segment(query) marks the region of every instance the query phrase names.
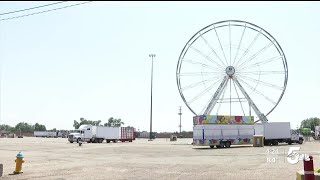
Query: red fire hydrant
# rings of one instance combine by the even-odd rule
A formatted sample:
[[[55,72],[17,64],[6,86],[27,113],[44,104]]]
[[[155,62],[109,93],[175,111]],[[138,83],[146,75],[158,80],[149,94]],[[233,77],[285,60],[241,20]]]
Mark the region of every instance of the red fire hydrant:
[[[313,157],[311,156],[309,156],[310,160],[308,161],[307,162],[305,158],[303,159],[304,167],[304,180],[315,180],[314,170],[313,161]]]

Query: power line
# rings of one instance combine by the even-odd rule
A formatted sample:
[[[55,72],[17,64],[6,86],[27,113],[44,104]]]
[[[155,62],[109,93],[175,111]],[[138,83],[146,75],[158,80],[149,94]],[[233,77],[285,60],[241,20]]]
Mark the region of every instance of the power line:
[[[61,2],[57,2],[49,4],[38,6],[30,8],[18,10],[4,13],[1,13],[0,16],[14,13],[26,11],[39,8],[45,7],[53,5],[68,2],[66,1],[59,1]]]
[[[63,9],[75,6],[81,5],[92,2],[93,1],[86,1],[88,2],[84,2],[71,5],[58,8],[51,9],[47,10],[34,13],[32,13],[24,15],[12,17],[8,18],[0,19],[0,21],[4,21],[14,19],[25,17],[35,15],[44,13],[57,10]]]

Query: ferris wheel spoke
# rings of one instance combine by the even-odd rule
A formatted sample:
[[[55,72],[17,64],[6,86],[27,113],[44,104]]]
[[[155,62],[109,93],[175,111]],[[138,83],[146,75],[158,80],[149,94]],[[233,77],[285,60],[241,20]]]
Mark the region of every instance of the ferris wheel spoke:
[[[222,66],[218,63],[208,56],[206,55],[202,52],[196,48],[192,46],[189,47],[194,50],[208,60],[216,64],[218,67],[223,68],[225,67]]]
[[[245,113],[240,99],[236,86],[234,81],[232,81],[237,95],[241,108],[244,115],[245,117]]]
[[[284,88],[270,83],[269,83],[259,80],[255,79],[242,75],[237,75],[240,76],[242,78],[252,82],[260,83],[266,86],[268,86],[282,91],[283,89]]]
[[[218,72],[194,72],[184,73],[180,73],[179,76],[202,76],[217,75],[224,75],[224,72],[222,71]]]
[[[217,58],[221,61],[222,65],[227,66],[218,55],[216,52],[208,42],[202,35],[203,34],[199,33],[201,38],[211,50]]]
[[[265,46],[256,53],[242,63],[238,66],[240,68],[244,65],[250,62],[251,61],[253,61],[251,60],[257,57],[257,56],[270,47],[272,46],[270,45],[274,45],[274,43],[272,40],[270,43]]]
[[[236,75],[240,75],[238,74],[243,75],[241,74],[248,75],[269,75],[280,74],[282,75],[286,73],[283,71],[241,71],[237,73],[236,71]]]
[[[220,72],[221,68],[219,68],[208,65],[207,64],[195,61],[192,60],[182,59],[183,62],[187,62],[193,64],[198,64],[205,68],[216,70],[219,70]]]
[[[245,51],[235,65],[236,66],[237,66],[249,51],[254,44],[257,40],[261,33],[261,29],[255,37],[254,40],[253,40]]]
[[[225,62],[226,60],[226,64],[228,64],[225,54],[225,52],[224,51],[219,37],[215,27],[214,28],[215,32],[219,42],[221,50],[222,50],[224,56]]]
[[[202,84],[206,82],[215,81],[213,80],[218,79],[222,77],[215,77],[213,78],[212,78],[198,82],[191,84],[182,88],[181,87],[181,91],[195,87]]]
[[[254,88],[250,85],[244,81],[240,78],[238,77],[237,79],[242,82],[248,87],[258,94],[258,95],[263,96],[263,97],[274,105],[276,105],[276,101],[275,103],[273,100],[266,96],[262,93],[256,89]]]
[[[207,107],[203,114],[210,114],[211,112],[218,100],[221,95],[222,92],[225,88],[228,82],[228,78],[226,75],[216,91],[213,96],[209,102]]]
[[[247,69],[245,70],[250,69],[251,69],[251,68],[259,66],[265,64],[269,63],[284,57],[283,55],[279,55],[281,56],[276,56],[266,60],[255,63],[251,65],[242,67],[237,69],[239,72],[239,70],[241,71],[243,69]]]
[[[219,82],[221,82],[222,78],[220,79],[208,87],[204,90],[189,101],[187,102],[189,105],[202,96],[207,92],[209,92],[209,90],[211,90],[214,86],[215,85]]]
[[[239,50],[241,46],[244,34],[245,34],[246,29],[247,27],[245,22],[245,26],[243,31],[241,37],[237,50],[237,51],[232,64],[233,66],[235,63],[235,61],[238,55]]]

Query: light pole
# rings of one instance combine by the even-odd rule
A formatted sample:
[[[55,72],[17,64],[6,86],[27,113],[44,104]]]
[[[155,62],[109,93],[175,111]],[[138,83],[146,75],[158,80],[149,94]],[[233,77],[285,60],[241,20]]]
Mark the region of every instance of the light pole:
[[[179,111],[178,115],[180,116],[180,125],[179,123],[180,131],[180,137],[181,135],[181,126],[182,128],[181,123],[181,114],[182,116],[181,110],[181,106],[179,106]]]
[[[150,131],[149,140],[150,142],[153,138],[152,133],[152,97],[153,81],[153,58],[157,55],[153,54],[149,54],[149,58],[150,56],[152,60],[151,75],[151,101],[150,116]]]

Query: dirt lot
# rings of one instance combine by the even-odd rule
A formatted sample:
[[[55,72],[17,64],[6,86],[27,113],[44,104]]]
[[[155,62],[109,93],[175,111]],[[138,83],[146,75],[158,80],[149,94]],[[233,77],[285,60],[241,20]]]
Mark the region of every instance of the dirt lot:
[[[26,137],[19,139],[0,138],[0,162],[4,167],[3,175],[0,179],[114,179],[205,179],[295,179],[296,175],[296,171],[303,169],[303,161],[293,165],[287,162],[285,155],[288,151],[290,147],[301,147],[300,153],[306,153],[314,155],[314,164],[316,168],[320,168],[320,142],[306,142],[301,145],[282,145],[270,147],[234,146],[227,149],[222,149],[198,148],[191,145],[192,139],[181,139],[171,142],[167,139],[157,139],[151,142],[146,139],[139,139],[131,143],[115,143],[89,144],[85,143],[81,146],[75,143],[71,144],[65,138],[42,138]],[[25,156],[23,167],[23,174],[15,175],[11,175],[15,168],[15,156],[21,150]],[[274,149],[274,154],[269,154],[265,153]]]

